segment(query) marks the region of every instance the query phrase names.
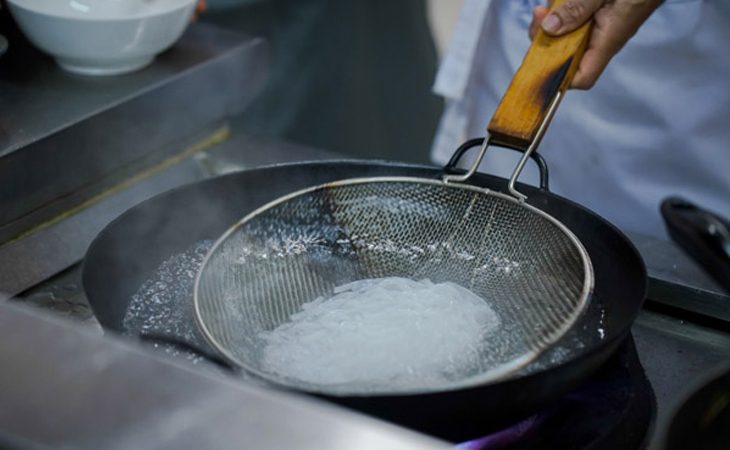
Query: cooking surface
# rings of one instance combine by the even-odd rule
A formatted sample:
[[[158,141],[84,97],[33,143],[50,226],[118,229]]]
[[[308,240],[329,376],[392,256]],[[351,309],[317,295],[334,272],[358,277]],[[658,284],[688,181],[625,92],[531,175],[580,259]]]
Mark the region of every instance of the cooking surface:
[[[125,174],[126,179],[106,180],[112,188],[79,207],[78,202],[60,203],[45,226],[0,247],[0,302],[4,293],[19,294],[13,301],[38,308],[33,314],[0,303],[0,356],[4,366],[0,376],[0,445],[62,443],[92,448],[104,448],[158,444],[161,448],[243,442],[253,447],[345,448],[354,441],[366,448],[379,448],[390,443],[395,448],[439,448],[440,444],[318,402],[291,400],[224,379],[217,368],[204,363],[194,366],[178,357],[173,366],[132,345],[103,338],[80,285],[80,262],[89,243],[107,223],[130,207],[164,190],[219,174],[274,163],[333,158],[337,156],[325,151],[240,134],[234,121],[215,130],[202,126],[196,130],[198,141],[167,143],[165,154],[174,156],[163,165],[152,163]],[[704,373],[730,357],[730,335],[726,332],[730,316],[730,298],[672,243],[630,235],[643,255],[650,275],[649,302],[631,330],[636,348],[657,400],[656,426],[660,428],[685,389]],[[150,83],[155,77],[185,72],[187,62],[195,63],[223,42],[234,43],[201,28],[192,27],[192,40],[182,41],[190,50],[182,60],[171,51],[136,80],[126,79],[107,91],[85,97],[87,112],[69,103],[61,116],[48,111],[48,104],[78,94],[81,83],[52,72],[50,58],[34,62],[42,85],[53,87],[70,81],[78,89],[44,97],[27,85],[15,90],[0,89],[2,100],[14,101],[23,88],[33,101],[21,104],[0,128],[14,133],[0,135],[0,158],[4,163],[24,145],[49,138],[26,120],[41,120],[50,130],[64,128],[86,116],[102,117],[105,103],[123,99],[139,80]],[[118,144],[96,148],[100,155],[125,149]],[[6,71],[0,70],[0,83],[15,83]],[[78,168],[71,166],[57,176],[71,177]],[[64,323],[48,319],[47,313],[67,319]],[[232,63],[219,54],[214,59],[220,64]],[[37,159],[34,164],[48,164],[50,160]],[[241,54],[240,61],[254,61]],[[64,193],[48,192],[50,198]],[[100,401],[107,408],[96,408]]]
[[[649,311],[643,311],[632,330],[640,358],[657,398],[658,408],[657,424],[663,422],[681,393],[697,377],[717,364],[730,357],[730,336],[712,326],[691,321],[693,314],[684,319],[680,310],[676,316]],[[308,159],[329,158],[331,154],[297,146],[234,134],[234,138],[207,153],[203,157],[189,163],[200,170],[204,175],[220,173],[239,168],[247,168],[269,162],[283,162],[289,159]],[[22,294],[17,300],[52,310],[57,313],[92,326],[99,332],[100,328],[93,317],[81,289],[79,265],[75,265],[57,276]],[[676,302],[684,291],[696,292],[696,288],[681,284],[682,277],[691,277],[691,270],[698,270],[693,262],[677,252],[670,243],[654,242],[649,243],[654,251],[644,255],[651,274],[656,264],[666,265],[666,258],[655,260],[652,255],[666,255],[670,250],[676,256],[676,267],[690,267],[690,276],[680,271],[671,287]],[[650,300],[662,300],[651,297],[657,293],[656,289],[650,288]],[[703,278],[693,278],[695,284],[702,284]],[[642,238],[634,236],[642,249]],[[715,289],[709,282],[705,289]],[[656,251],[662,246],[669,250]]]

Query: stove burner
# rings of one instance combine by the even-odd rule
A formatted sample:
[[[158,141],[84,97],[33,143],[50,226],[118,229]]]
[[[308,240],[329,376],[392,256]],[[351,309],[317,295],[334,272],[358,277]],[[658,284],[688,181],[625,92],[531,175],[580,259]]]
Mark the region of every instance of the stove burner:
[[[587,382],[565,396],[550,408],[498,432],[460,444],[456,448],[468,450],[526,450],[552,448],[567,450],[589,449],[593,450],[614,449],[640,449],[645,447],[650,426],[656,413],[656,404],[653,391],[640,364],[632,338],[628,337],[621,345],[614,356]]]
[[[541,421],[541,415],[534,415],[510,427],[480,438],[457,445],[457,449],[472,450],[502,449],[528,439],[530,434],[538,428]]]

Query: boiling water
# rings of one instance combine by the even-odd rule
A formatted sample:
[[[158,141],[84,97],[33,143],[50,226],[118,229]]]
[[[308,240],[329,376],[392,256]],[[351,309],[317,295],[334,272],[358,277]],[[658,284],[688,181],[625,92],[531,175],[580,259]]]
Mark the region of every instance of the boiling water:
[[[458,377],[463,368],[473,366],[486,339],[500,327],[500,318],[485,301],[467,289],[449,282],[435,284],[427,280],[417,281],[395,277],[356,281],[336,288],[331,298],[319,298],[303,305],[303,309],[277,328],[260,334],[266,343],[263,359],[263,368],[284,377],[322,386],[352,387],[359,390],[366,386],[372,389],[382,388],[391,389],[399,387],[417,389],[441,386]]]
[[[608,305],[604,304],[603,300],[594,294],[590,300],[591,304],[570,330],[552,346],[547,349],[534,361],[516,373],[520,375],[527,375],[556,366],[566,361],[573,359],[582,353],[584,349],[596,345],[605,339],[607,327],[606,318],[606,309]]]
[[[134,337],[140,334],[160,334],[180,338],[212,352],[200,334],[195,323],[192,302],[195,277],[207,253],[213,245],[213,241],[206,240],[195,243],[181,253],[173,255],[162,263],[149,277],[132,297],[123,322],[126,332]],[[591,300],[593,306],[589,307],[584,317],[577,322],[579,328],[570,333],[534,361],[519,372],[524,375],[551,367],[573,357],[585,348],[603,340],[606,326],[605,321],[605,305],[601,304],[601,299],[594,296]],[[184,351],[173,345],[157,343],[153,346],[160,348],[170,355],[181,357],[196,364],[203,359],[194,353]]]
[[[204,349],[208,348],[196,327],[193,310],[193,294],[195,277],[207,253],[213,245],[213,241],[205,240],[196,243],[181,253],[172,256],[163,262],[133,296],[123,322],[126,332],[131,335],[160,335],[178,338]],[[193,353],[184,351],[173,345],[154,343],[155,347],[162,348],[165,352],[174,356],[182,356],[196,364],[203,358]]]

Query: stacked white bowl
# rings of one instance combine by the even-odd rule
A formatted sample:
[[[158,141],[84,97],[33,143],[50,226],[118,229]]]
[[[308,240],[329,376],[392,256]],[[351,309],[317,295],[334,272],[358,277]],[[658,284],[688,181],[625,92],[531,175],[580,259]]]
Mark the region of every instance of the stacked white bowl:
[[[126,73],[145,67],[161,52],[178,40],[189,23],[197,0],[7,0],[11,14],[23,32],[34,45],[53,56],[62,68],[71,72],[89,75],[110,75]]]

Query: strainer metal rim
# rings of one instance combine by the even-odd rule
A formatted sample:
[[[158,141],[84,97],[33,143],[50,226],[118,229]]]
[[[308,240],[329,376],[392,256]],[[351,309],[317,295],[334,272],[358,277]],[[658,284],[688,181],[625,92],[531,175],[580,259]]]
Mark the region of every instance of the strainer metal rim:
[[[505,379],[507,375],[514,373],[531,362],[562,338],[572,327],[583,313],[593,291],[595,278],[590,256],[580,241],[567,226],[549,214],[519,198],[487,188],[459,182],[448,182],[438,179],[398,176],[350,178],[326,183],[297,190],[266,203],[248,214],[227,229],[215,242],[206,255],[196,274],[193,293],[193,308],[196,325],[209,345],[232,365],[264,380],[288,388],[334,396],[406,395],[451,391],[490,384]],[[483,373],[437,387],[432,388],[362,391],[332,388],[308,383],[258,370],[241,361],[219,342],[205,323],[200,308],[199,288],[201,277],[211,258],[222,243],[239,228],[263,212],[301,195],[327,188],[367,183],[417,183],[435,185],[448,188],[465,189],[510,201],[535,213],[552,223],[566,236],[578,251],[583,262],[584,274],[583,287],[579,297],[579,313],[556,332],[542,351],[516,359],[507,364],[503,364]]]

